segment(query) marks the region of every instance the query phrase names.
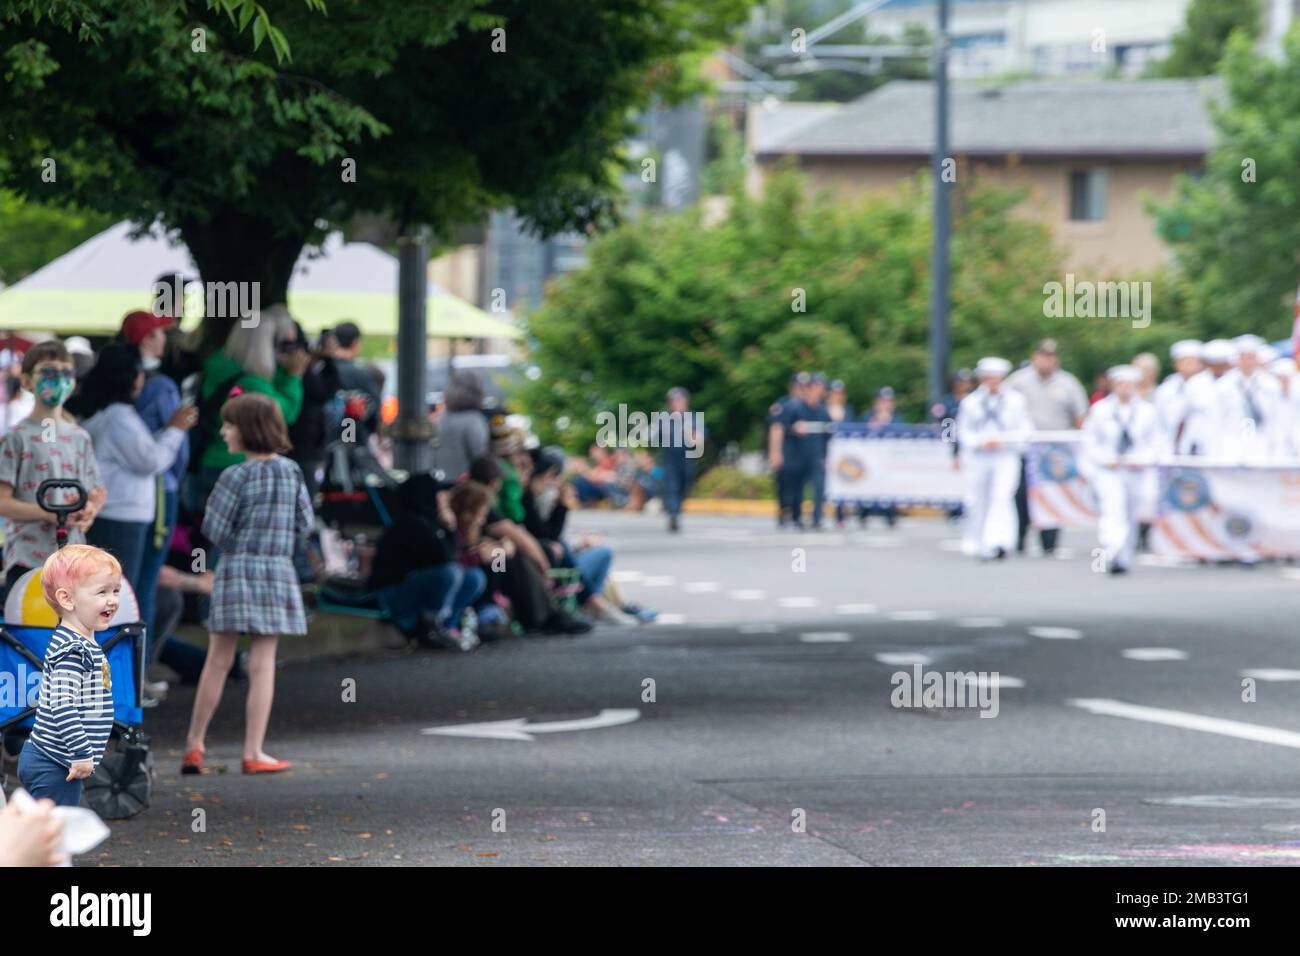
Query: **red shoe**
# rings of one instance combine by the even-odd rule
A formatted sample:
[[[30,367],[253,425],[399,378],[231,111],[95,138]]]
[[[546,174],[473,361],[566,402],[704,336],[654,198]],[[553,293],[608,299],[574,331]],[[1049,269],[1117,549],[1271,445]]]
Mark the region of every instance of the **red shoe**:
[[[204,752],[196,749],[187,752],[183,758],[180,771],[182,775],[191,775],[204,773],[202,765]]]
[[[284,771],[292,767],[291,762],[282,760],[273,760],[265,761],[244,759],[242,763],[242,773],[247,774],[272,773]]]

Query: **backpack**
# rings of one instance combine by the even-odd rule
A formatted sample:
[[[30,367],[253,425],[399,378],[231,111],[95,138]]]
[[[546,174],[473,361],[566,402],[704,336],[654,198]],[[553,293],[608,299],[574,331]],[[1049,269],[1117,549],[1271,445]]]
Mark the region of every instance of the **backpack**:
[[[241,370],[218,387],[198,405],[198,418],[195,426],[190,432],[190,456],[187,469],[188,473],[196,473],[200,470],[202,460],[207,449],[216,437],[220,424],[220,411],[232,390],[245,373]]]

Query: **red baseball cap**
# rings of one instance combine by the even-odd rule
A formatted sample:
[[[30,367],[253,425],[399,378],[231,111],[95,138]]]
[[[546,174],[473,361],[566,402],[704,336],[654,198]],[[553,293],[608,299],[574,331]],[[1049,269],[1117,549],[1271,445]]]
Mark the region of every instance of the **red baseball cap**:
[[[155,330],[159,328],[170,328],[176,324],[176,320],[172,317],[156,315],[151,312],[139,310],[128,313],[123,320],[121,330],[122,337],[129,345],[137,345],[146,337]]]

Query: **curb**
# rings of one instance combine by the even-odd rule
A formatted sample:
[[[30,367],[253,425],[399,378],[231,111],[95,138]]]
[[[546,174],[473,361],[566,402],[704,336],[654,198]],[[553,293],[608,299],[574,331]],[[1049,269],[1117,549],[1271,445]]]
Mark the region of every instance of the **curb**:
[[[772,500],[726,499],[688,499],[683,504],[684,513],[707,515],[741,515],[776,518],[778,511],[776,502]],[[925,506],[901,506],[897,509],[899,514],[916,517],[941,517],[947,514],[943,509]],[[834,516],[835,504],[827,503],[824,507],[824,515]]]

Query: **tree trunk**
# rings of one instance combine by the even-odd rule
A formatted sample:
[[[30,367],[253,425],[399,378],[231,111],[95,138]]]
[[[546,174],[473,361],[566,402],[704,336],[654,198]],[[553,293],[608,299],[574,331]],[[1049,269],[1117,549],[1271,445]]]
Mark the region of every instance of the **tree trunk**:
[[[184,221],[180,224],[180,232],[194,259],[206,288],[210,291],[215,283],[238,283],[239,302],[257,302],[261,309],[287,302],[287,290],[294,266],[306,242],[308,230],[289,235],[274,234],[271,222],[224,211],[208,222]],[[237,314],[205,315],[199,334],[198,349],[201,357],[205,358],[223,345],[238,316]]]

